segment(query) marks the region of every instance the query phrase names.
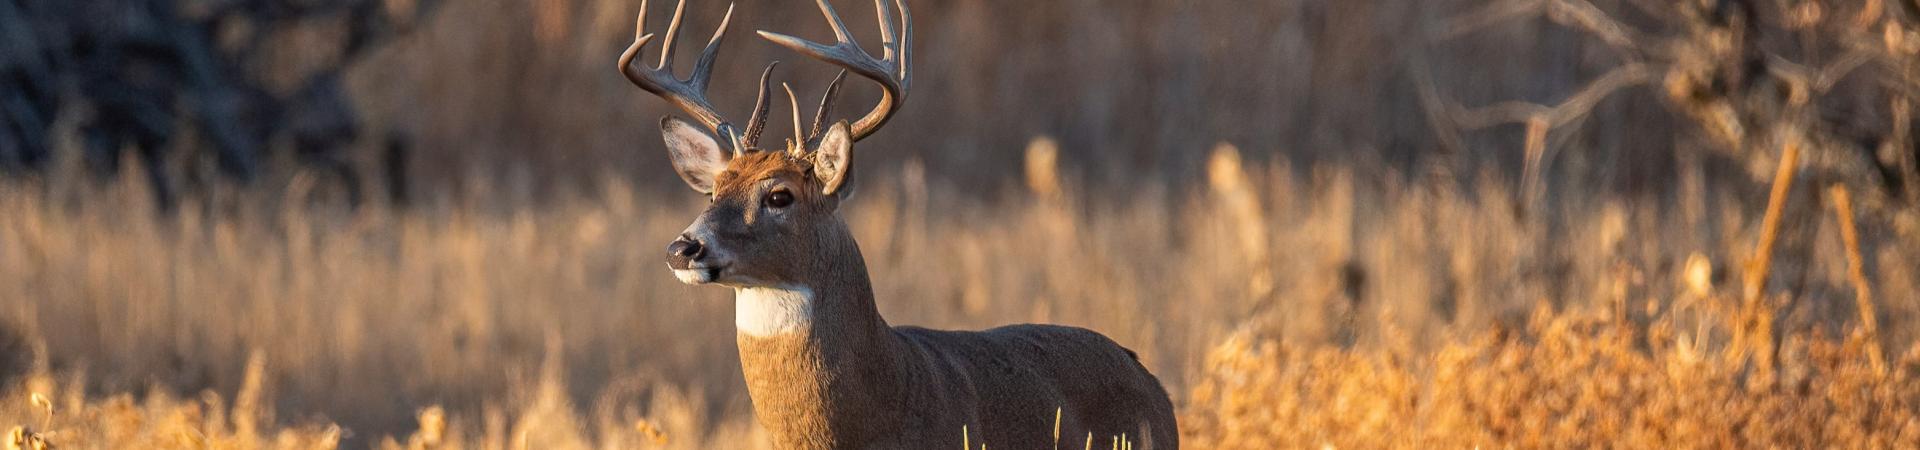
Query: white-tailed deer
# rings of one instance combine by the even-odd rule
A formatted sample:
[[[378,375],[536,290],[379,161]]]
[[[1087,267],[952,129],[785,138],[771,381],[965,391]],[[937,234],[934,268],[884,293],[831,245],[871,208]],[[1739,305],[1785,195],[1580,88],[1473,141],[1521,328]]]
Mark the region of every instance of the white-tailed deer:
[[[1020,325],[975,332],[889,326],[877,310],[864,261],[851,232],[837,211],[851,190],[851,144],[874,133],[897,112],[909,88],[911,22],[904,0],[893,0],[899,10],[897,34],[888,0],[877,0],[883,55],[877,59],[857,46],[827,0],[816,0],[837,38],[830,46],[763,31],[759,35],[790,50],[846,68],[827,89],[811,128],[802,133],[795,106],[796,137],[781,150],[757,146],[767,120],[773,65],[761,74],[757,104],[743,129],[719,115],[705,96],[715,58],[732,14],[731,7],[685,81],[672,74],[673,47],[685,4],[682,0],[668,29],[658,66],[634,68],[630,63],[655,36],[644,33],[644,2],[634,43],[619,57],[619,69],[635,84],[687,112],[699,125],[674,117],[662,118],[662,129],[675,171],[696,191],[710,196],[712,203],[668,248],[667,264],[683,283],[724,285],[735,289],[737,345],[756,416],[781,448],[950,448],[964,439],[999,449],[1051,448],[1057,428],[1062,442],[1073,443],[1090,434],[1104,442],[1121,435],[1145,448],[1176,449],[1178,437],[1169,395],[1131,352],[1095,331],[1062,326]],[[850,125],[843,121],[822,127],[846,70],[877,82],[883,90],[878,106]]]

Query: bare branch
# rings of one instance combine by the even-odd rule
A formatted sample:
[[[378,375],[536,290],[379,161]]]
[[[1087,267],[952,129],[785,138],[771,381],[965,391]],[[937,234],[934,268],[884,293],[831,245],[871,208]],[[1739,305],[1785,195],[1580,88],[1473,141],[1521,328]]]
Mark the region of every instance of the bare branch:
[[[1609,45],[1636,58],[1648,47],[1640,44],[1643,40],[1640,32],[1613,19],[1597,7],[1585,0],[1503,0],[1488,5],[1479,9],[1446,19],[1433,39],[1437,41],[1451,40],[1505,22],[1542,15],[1554,22],[1592,35]]]
[[[1518,101],[1502,102],[1476,109],[1455,109],[1456,122],[1464,129],[1478,129],[1510,123],[1524,123],[1536,117],[1545,117],[1550,127],[1558,127],[1574,121],[1588,113],[1597,103],[1613,93],[1625,88],[1635,86],[1651,80],[1653,72],[1645,64],[1631,63],[1614,69],[1590,82],[1574,95],[1554,106]]]
[[[1444,20],[1437,35],[1433,36],[1434,40],[1449,40],[1473,33],[1500,23],[1537,14],[1545,10],[1546,0],[1503,0],[1492,3],[1472,12],[1464,13]]]
[[[1841,80],[1848,76],[1852,71],[1872,61],[1878,56],[1870,52],[1859,50],[1851,50],[1838,60],[1821,69],[1814,79],[1813,86],[1816,92],[1825,93],[1829,91]]]
[[[1616,49],[1636,55],[1644,48],[1639,32],[1615,20],[1586,0],[1548,0],[1546,12],[1549,19],[1559,24],[1585,32],[1592,35]]]
[[[1653,72],[1645,64],[1633,63],[1616,68],[1589,83],[1586,87],[1550,111],[1549,121],[1551,126],[1558,127],[1573,121],[1586,114],[1600,101],[1617,91],[1644,83],[1652,79]]]
[[[1422,112],[1431,128],[1436,135],[1439,145],[1446,153],[1455,155],[1462,154],[1465,150],[1464,139],[1460,136],[1461,127],[1454,119],[1453,108],[1441,95],[1426,65],[1417,61],[1412,66],[1413,76]]]

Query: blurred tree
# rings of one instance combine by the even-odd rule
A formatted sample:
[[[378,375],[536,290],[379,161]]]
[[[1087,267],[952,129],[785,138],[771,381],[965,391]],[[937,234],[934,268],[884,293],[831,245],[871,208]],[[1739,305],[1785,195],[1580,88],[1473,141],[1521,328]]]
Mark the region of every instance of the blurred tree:
[[[8,119],[0,131],[0,168],[14,172],[41,169],[49,159],[52,119],[68,108],[80,108],[78,130],[83,140],[85,163],[97,177],[117,174],[124,152],[132,151],[151,180],[159,205],[171,207],[180,188],[166,169],[169,151],[187,151],[174,141],[191,130],[201,146],[210,150],[220,175],[245,184],[262,173],[261,162],[276,142],[285,142],[302,165],[324,173],[343,188],[351,204],[361,202],[361,178],[343,153],[359,135],[359,120],[343,86],[340,73],[379,43],[405,32],[434,2],[366,0],[107,0],[79,2],[60,0],[0,0],[0,35],[0,116]],[[292,89],[275,89],[259,69],[272,54],[262,48],[278,34],[317,23],[342,27],[333,37],[334,56],[321,66],[296,74]]]

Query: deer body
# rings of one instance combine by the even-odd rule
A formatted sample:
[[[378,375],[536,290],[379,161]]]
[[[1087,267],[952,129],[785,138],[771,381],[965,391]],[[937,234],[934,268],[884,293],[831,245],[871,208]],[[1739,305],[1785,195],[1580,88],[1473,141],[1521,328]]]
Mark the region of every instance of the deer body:
[[[727,20],[703,53],[691,79],[678,81],[665,61],[658,69],[634,73],[628,64],[653,35],[639,34],[621,60],[622,71],[638,85],[687,110],[700,124],[669,117],[661,125],[676,171],[697,191],[711,196],[712,204],[668,248],[668,265],[679,279],[690,284],[719,284],[735,289],[737,339],[744,375],[758,420],[782,449],[942,448],[965,441],[1003,449],[1051,448],[1056,439],[1067,446],[1090,437],[1105,442],[1121,435],[1141,449],[1177,449],[1178,437],[1170,400],[1156,378],[1126,349],[1092,330],[1050,325],[1018,325],[973,332],[890,326],[878,312],[864,260],[838,209],[850,190],[851,143],[871,134],[891,116],[906,94],[908,15],[901,0],[901,35],[894,36],[885,1],[876,2],[882,22],[886,58],[874,59],[846,38],[845,27],[824,0],[818,3],[836,30],[839,44],[826,46],[762,31],[770,41],[839,65],[882,84],[882,104],[856,123],[822,127],[839,80],[829,87],[811,132],[801,133],[796,107],[796,137],[783,151],[756,147],[764,123],[772,67],[763,76],[755,113],[743,130],[722,119],[704,98],[705,81]]]
[[[996,448],[1051,448],[1056,407],[1061,413],[1062,442],[1079,442],[1084,436],[1127,436],[1133,443],[1161,443],[1150,448],[1174,448],[1171,405],[1158,383],[1122,348],[1097,333],[1078,328],[1040,325],[1018,325],[977,332],[940,331],[909,327],[885,330],[859,339],[868,340],[866,350],[832,348],[834,338],[803,334],[775,337],[739,336],[741,357],[757,417],[783,448],[942,448],[961,441],[965,429],[971,442],[987,443]]]
[[[857,250],[849,248],[849,260],[818,266],[841,268],[838,273],[825,273],[820,285],[772,293],[766,288],[739,288],[736,295],[737,340],[744,372],[757,417],[783,448],[945,448],[960,440],[963,425],[971,442],[986,442],[997,448],[1050,448],[1056,407],[1061,411],[1061,436],[1073,443],[1091,434],[1104,440],[1123,434],[1136,442],[1169,441],[1175,436],[1171,405],[1156,379],[1126,350],[1105,337],[1086,329],[1038,325],[1008,326],[980,332],[940,331],[914,327],[890,327],[877,312]],[[809,309],[808,320],[771,322],[797,325],[767,335],[762,318],[787,312],[795,303]],[[1153,448],[1175,448],[1170,443]]]

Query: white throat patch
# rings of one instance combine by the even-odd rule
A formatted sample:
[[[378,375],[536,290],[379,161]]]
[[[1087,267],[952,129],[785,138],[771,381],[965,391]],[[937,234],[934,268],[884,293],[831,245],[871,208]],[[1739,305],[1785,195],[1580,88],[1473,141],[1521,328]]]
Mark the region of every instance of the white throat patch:
[[[812,326],[813,291],[806,288],[792,288],[753,287],[736,289],[736,328],[739,333],[759,337],[771,337],[802,331]]]

